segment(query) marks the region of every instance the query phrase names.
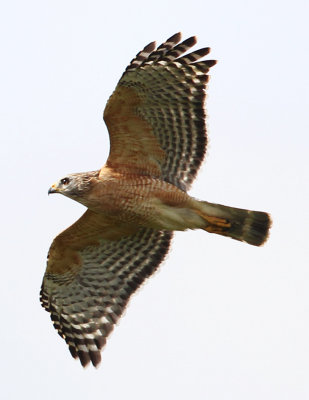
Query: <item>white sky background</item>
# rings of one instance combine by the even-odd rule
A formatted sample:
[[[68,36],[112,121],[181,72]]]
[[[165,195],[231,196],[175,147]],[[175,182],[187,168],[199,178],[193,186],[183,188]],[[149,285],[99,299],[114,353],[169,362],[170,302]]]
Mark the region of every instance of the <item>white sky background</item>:
[[[0,8],[1,63],[0,130],[2,278],[0,282],[1,326],[1,398],[6,399],[154,399],[205,399],[209,400],[242,399],[309,399],[309,355],[308,160],[308,1],[158,1],[151,4],[144,1],[113,2],[95,1],[6,1]],[[67,173],[98,169],[108,156],[109,140],[101,115],[105,104],[127,64],[151,40],[161,42],[180,29],[184,38],[197,34],[200,47],[212,46],[211,57],[220,61],[212,70],[207,105],[210,142],[206,162],[191,192],[195,197],[233,206],[270,211],[274,221],[269,242],[262,249],[202,232],[177,233],[166,262],[132,299],[126,313],[112,334],[103,353],[101,369],[84,369],[72,359],[64,342],[56,333],[47,314],[39,305],[39,291],[45,267],[47,251],[54,236],[78,218],[83,213],[83,207],[62,196],[46,196],[49,185]]]

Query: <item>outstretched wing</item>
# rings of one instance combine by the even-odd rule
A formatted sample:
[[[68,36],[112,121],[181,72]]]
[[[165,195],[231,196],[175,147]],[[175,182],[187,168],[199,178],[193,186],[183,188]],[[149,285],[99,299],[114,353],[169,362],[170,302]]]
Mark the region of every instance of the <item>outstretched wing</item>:
[[[91,361],[95,367],[100,363],[101,359],[100,351],[104,345],[107,337],[112,330],[114,325],[123,312],[130,297],[147,277],[155,271],[167,253],[172,233],[142,228],[129,236],[126,227],[109,226],[100,216],[88,209],[85,214],[73,225],[56,237],[50,249],[47,267],[44,277],[41,290],[41,305],[50,312],[52,321],[60,336],[66,340],[73,358],[78,358],[84,367]]]
[[[207,141],[206,133],[204,101],[209,68],[216,64],[215,60],[197,61],[210,52],[210,48],[204,48],[185,55],[183,54],[196,43],[196,38],[192,37],[177,45],[181,39],[181,34],[177,33],[156,49],[154,42],[145,47],[132,61],[121,78],[104,111],[104,117],[110,136],[110,153],[105,167],[110,167],[120,171],[148,175],[161,178],[176,185],[183,190],[187,190],[195,177],[205,154]]]

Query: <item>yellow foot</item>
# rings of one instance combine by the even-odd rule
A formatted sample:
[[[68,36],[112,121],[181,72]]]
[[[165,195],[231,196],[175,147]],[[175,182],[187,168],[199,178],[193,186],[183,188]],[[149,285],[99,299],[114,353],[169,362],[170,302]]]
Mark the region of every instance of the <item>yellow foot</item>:
[[[224,231],[229,230],[227,229],[231,228],[231,223],[227,220],[223,218],[211,216],[206,215],[201,212],[197,211],[197,212],[205,221],[208,225],[204,228],[203,229],[211,233],[217,233],[224,234]]]

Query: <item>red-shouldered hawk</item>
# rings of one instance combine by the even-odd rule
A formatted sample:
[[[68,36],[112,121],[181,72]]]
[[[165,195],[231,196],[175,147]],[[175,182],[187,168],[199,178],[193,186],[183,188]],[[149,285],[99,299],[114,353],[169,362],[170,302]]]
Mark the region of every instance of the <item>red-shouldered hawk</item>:
[[[100,352],[115,324],[121,315],[132,293],[156,270],[168,251],[173,230],[201,229],[259,246],[267,239],[271,219],[267,213],[239,209],[197,200],[189,196],[187,192],[202,162],[206,149],[206,132],[204,102],[209,69],[217,62],[213,60],[200,61],[211,49],[205,48],[184,55],[196,42],[196,38],[192,37],[180,43],[181,34],[177,33],[156,49],[154,42],[145,47],[131,62],[121,78],[104,111],[104,117],[110,136],[110,153],[107,161],[101,170],[67,175],[52,186],[48,193],[60,193],[85,205],[88,209],[81,218],[55,238],[50,248],[41,291],[41,301],[44,308],[51,313],[51,319],[60,336],[65,339],[74,358],[79,358],[84,367],[90,362],[96,367],[101,361]]]

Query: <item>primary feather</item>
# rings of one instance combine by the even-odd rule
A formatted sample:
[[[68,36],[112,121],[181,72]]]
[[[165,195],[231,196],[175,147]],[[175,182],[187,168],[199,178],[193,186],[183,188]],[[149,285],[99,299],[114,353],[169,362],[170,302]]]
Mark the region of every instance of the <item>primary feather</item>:
[[[68,175],[50,187],[49,193],[60,193],[85,205],[88,209],[81,218],[55,238],[50,248],[41,291],[41,304],[51,315],[52,321],[60,336],[66,341],[73,357],[78,358],[84,367],[91,362],[96,367],[102,358],[100,352],[115,324],[123,312],[132,293],[158,268],[168,251],[173,230],[202,229],[259,246],[266,240],[270,224],[269,214],[239,209],[196,200],[186,193],[196,175],[205,155],[207,143],[204,102],[209,69],[217,62],[213,60],[199,60],[210,52],[210,48],[204,48],[186,53],[196,42],[196,38],[192,37],[181,42],[181,34],[177,33],[157,48],[154,42],[145,47],[131,62],[122,76],[104,111],[104,117],[110,136],[110,152],[107,162],[100,170]]]

